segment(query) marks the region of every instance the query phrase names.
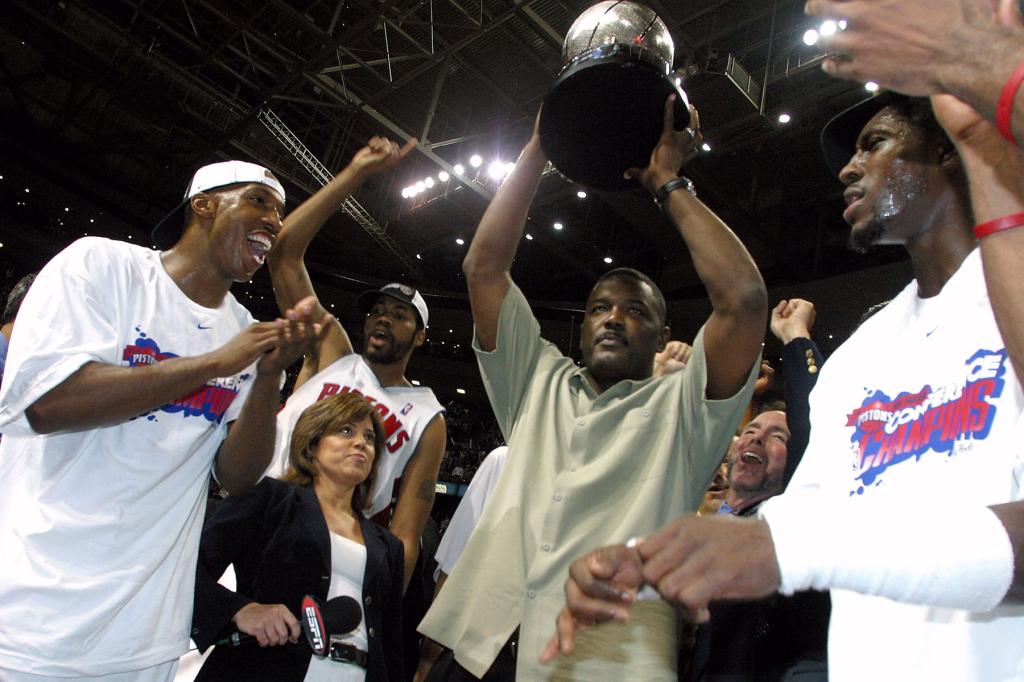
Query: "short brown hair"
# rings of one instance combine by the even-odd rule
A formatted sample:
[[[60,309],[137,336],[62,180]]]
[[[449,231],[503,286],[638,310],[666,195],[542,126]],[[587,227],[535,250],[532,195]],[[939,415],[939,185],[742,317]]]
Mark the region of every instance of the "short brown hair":
[[[312,451],[324,436],[338,432],[343,425],[359,422],[366,417],[370,417],[374,432],[374,455],[369,476],[355,488],[352,498],[352,505],[355,510],[367,510],[372,503],[372,492],[377,478],[379,461],[383,455],[385,440],[385,432],[377,410],[361,395],[351,392],[346,392],[316,402],[303,411],[294,427],[290,443],[289,468],[281,479],[299,485],[310,485],[318,474]]]

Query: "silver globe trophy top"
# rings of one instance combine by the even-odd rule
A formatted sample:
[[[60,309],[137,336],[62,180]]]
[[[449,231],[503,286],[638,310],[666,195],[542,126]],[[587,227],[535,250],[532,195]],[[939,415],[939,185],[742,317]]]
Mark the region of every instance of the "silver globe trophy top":
[[[667,26],[650,8],[628,0],[605,0],[590,7],[578,16],[570,28],[563,43],[562,58],[563,67],[595,47],[614,44],[635,45],[642,48],[644,57],[654,65],[663,68],[666,75],[670,72],[674,57],[674,43]]]
[[[674,55],[674,44],[667,26],[649,7],[626,0],[605,0],[587,8],[572,24],[563,43],[563,66],[542,107],[540,126],[541,145],[554,166],[568,179],[596,189],[627,190],[636,186],[635,181],[622,178],[623,172],[630,167],[645,167],[661,133],[665,101],[670,94],[676,94],[675,127],[682,130],[689,122],[688,101],[671,72]]]

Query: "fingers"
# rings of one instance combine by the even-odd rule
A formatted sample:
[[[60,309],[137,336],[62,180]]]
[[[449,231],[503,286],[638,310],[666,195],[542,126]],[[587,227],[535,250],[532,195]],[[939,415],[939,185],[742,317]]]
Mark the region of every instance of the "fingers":
[[[560,653],[564,655],[571,654],[574,649],[576,624],[568,608],[563,608],[556,619],[556,631],[546,646],[539,659],[541,663],[548,663],[554,660]]]
[[[786,300],[782,300],[772,309],[772,317],[784,317],[786,312],[789,308],[790,302]]]
[[[677,95],[671,94],[666,100],[663,112],[663,129],[662,136],[671,135],[674,131],[674,107]]]

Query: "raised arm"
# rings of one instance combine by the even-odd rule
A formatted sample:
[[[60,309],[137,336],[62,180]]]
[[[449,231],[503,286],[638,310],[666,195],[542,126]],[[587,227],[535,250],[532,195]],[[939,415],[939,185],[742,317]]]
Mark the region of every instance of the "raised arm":
[[[394,514],[389,529],[404,545],[404,565],[403,588],[407,588],[413,573],[419,553],[420,541],[426,522],[430,515],[435,495],[435,485],[445,448],[447,433],[443,414],[438,414],[426,427],[414,453],[405,468]]]
[[[395,167],[418,143],[414,137],[401,148],[386,138],[374,137],[333,180],[300,205],[287,216],[268,259],[277,302],[282,312],[296,305],[298,301],[315,294],[304,260],[308,247],[325,222],[339,207],[368,177]],[[342,326],[335,322],[320,343],[311,352],[314,373],[353,351],[351,342]],[[317,300],[315,314],[319,317],[327,312]]]
[[[300,357],[303,352],[322,338],[333,321],[332,315],[324,314],[317,319],[318,309],[313,298],[309,297],[298,302],[296,308],[285,310],[285,319],[278,322],[278,333],[273,347],[260,358],[256,370],[256,377],[237,419],[231,425],[227,436],[218,451],[215,467],[218,480],[230,494],[243,493],[258,482],[270,463],[274,449],[276,430],[275,416],[280,405],[279,381],[283,371]]]
[[[820,46],[828,53],[838,57],[824,60],[823,67],[830,75],[866,82],[873,81],[884,87],[911,95],[952,94],[969,103],[990,122],[995,122],[1000,95],[1017,67],[1024,62],[1024,29],[1015,24],[1019,17],[1018,0],[809,0],[805,6],[807,13],[824,18],[847,21],[847,29],[821,39]],[[1018,88],[1013,98],[1012,129],[1017,139],[1024,142],[1024,88]]]
[[[482,350],[490,352],[495,349],[500,310],[511,281],[510,270],[519,243],[522,237],[530,206],[536,193],[547,158],[541,149],[537,126],[517,162],[513,172],[500,187],[491,201],[477,229],[463,263],[463,270],[466,277],[475,328]]]
[[[726,398],[736,393],[744,384],[752,366],[759,358],[767,316],[767,295],[761,275],[749,254],[736,236],[718,217],[690,192],[682,188],[668,193],[663,205],[666,214],[684,239],[699,277],[706,287],[713,309],[704,330],[704,343],[708,373],[706,394],[709,399]],[[696,155],[702,140],[696,110],[691,108],[691,127],[681,132],[673,129],[674,95],[665,104],[663,132],[646,169],[631,168],[625,174],[637,179],[654,195],[670,181],[676,179],[679,169]]]

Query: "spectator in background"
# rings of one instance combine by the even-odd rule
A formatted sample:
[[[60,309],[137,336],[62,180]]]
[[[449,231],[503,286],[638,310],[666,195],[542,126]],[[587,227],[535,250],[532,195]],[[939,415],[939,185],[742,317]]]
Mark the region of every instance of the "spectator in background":
[[[0,380],[2,380],[9,344],[14,328],[17,314],[23,300],[29,288],[36,277],[36,273],[30,273],[19,280],[9,292],[0,322]]]

